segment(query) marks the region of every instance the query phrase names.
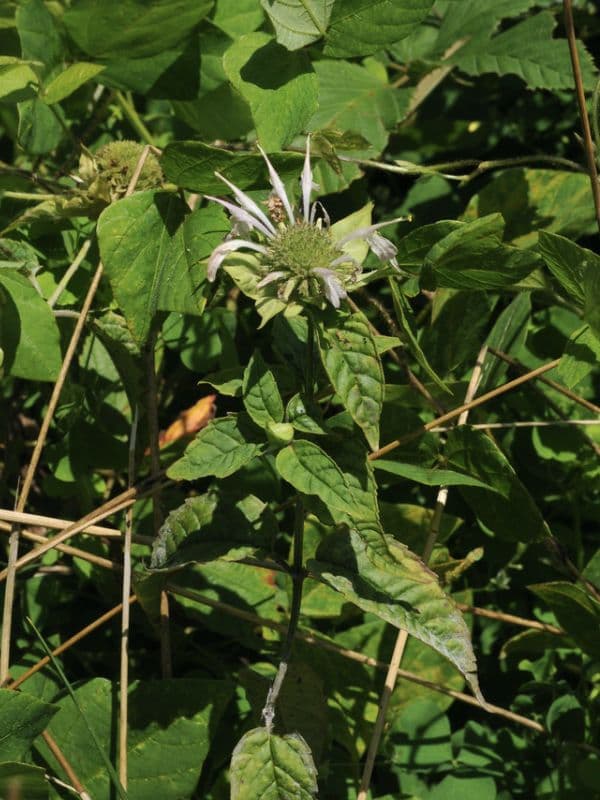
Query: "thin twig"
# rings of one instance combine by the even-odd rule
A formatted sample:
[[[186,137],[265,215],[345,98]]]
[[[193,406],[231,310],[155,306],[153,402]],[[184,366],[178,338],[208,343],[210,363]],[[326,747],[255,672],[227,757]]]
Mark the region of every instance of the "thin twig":
[[[561,629],[552,625],[501,612],[468,605],[467,604],[457,603],[457,607],[465,613],[492,619],[509,624],[514,624],[523,627],[538,630],[557,635],[564,635],[565,632]]]
[[[399,669],[398,677],[422,686],[436,692],[444,694],[474,707],[481,711],[500,716],[541,733],[547,733],[544,727],[535,721],[500,707],[488,704],[485,708],[472,696],[426,680],[409,671]],[[204,596],[197,592],[174,584],[167,584],[168,591],[238,618],[254,625],[269,628],[284,634],[288,631],[288,626],[243,610],[229,604]],[[388,670],[388,664],[368,656],[363,653],[342,647],[317,635],[299,629],[296,634],[297,638],[312,646],[327,650],[349,660],[381,670]]]
[[[100,567],[114,571],[121,572],[122,566],[111,560],[87,551],[67,545],[60,544],[56,546],[57,550],[73,557],[79,558]],[[21,529],[20,536],[24,539],[38,543],[43,543],[47,540],[45,536],[31,531]],[[0,523],[0,532],[10,533],[11,529],[9,525],[5,527],[5,523]]]
[[[65,520],[65,519],[23,512],[18,512],[6,509],[0,509],[0,521],[13,522],[60,530],[74,524],[74,520]],[[123,534],[119,529],[95,525],[91,525],[82,531],[85,535],[90,535],[111,538],[121,538]],[[136,543],[151,545],[153,541],[152,537],[138,535],[134,535],[131,540]]]
[[[527,421],[521,421],[486,423],[473,424],[468,427],[478,430],[499,429],[527,428],[542,427],[565,426],[589,426],[600,425],[600,419],[561,419],[557,420]],[[448,432],[452,428],[443,426],[430,429],[430,432]]]
[[[122,609],[122,604],[119,603],[89,624],[58,646],[52,651],[52,655],[57,656],[64,652],[96,630],[104,624],[118,615]],[[44,656],[24,673],[8,684],[7,688],[11,689],[15,689],[22,685],[27,679],[38,672],[51,661],[49,656]],[[137,599],[136,595],[131,595],[128,600],[129,604],[133,604]]]
[[[381,448],[369,454],[369,460],[374,460],[383,456],[400,446],[413,440],[425,433],[459,416],[465,411],[479,406],[521,385],[558,366],[560,359],[556,359],[551,362],[547,363],[484,394],[470,402],[462,405],[440,416],[419,428],[387,444]]]
[[[92,240],[88,238],[83,244],[70,266],[67,269],[51,295],[48,299],[47,303],[50,308],[53,308],[71,279],[85,258],[91,246]]]
[[[409,633],[403,629],[398,632],[393,652],[390,661],[380,699],[378,712],[366,757],[357,800],[366,800],[369,790],[373,771],[383,732],[389,704],[395,688]],[[439,532],[441,520],[448,496],[448,487],[442,485],[438,491],[435,507],[431,522],[428,536],[423,550],[422,557],[423,562],[427,564],[433,551]],[[487,346],[483,345],[480,351],[468,385],[465,397],[465,404],[471,403],[481,379],[483,365],[487,352]],[[465,424],[470,410],[466,409],[459,416],[458,425]]]
[[[302,500],[298,499],[296,503],[293,544],[292,598],[289,622],[278,668],[275,678],[269,690],[261,716],[269,733],[272,729],[275,715],[275,707],[288,667],[299,622],[303,583],[305,575],[303,568],[303,545],[304,511]]]
[[[91,800],[90,796],[85,789],[67,758],[65,757],[57,743],[48,731],[43,731],[41,735],[46,744],[69,779],[73,787],[82,800]]]
[[[563,0],[565,27],[568,42],[578,104],[583,133],[583,141],[595,210],[597,225],[600,232],[600,185],[598,181],[598,176],[594,151],[594,147],[587,110],[586,100],[580,64],[573,18],[572,5],[572,0]]]

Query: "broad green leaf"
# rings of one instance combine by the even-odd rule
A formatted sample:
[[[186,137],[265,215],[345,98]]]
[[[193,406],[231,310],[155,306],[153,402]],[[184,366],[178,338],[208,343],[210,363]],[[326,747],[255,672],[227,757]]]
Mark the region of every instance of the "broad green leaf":
[[[595,263],[588,264],[583,274],[584,309],[584,318],[600,343],[600,258],[597,258]]]
[[[450,766],[453,760],[453,751],[451,743],[451,730],[450,723],[446,715],[440,713],[440,707],[432,700],[419,698],[408,704],[399,715],[395,716],[386,732],[387,750],[395,767],[407,770],[428,770]]]
[[[539,510],[530,494],[518,478],[509,462],[500,450],[484,432],[460,426],[449,432],[445,452],[448,467],[476,477],[496,491],[490,491],[474,487],[462,486],[461,492],[484,528],[501,537],[512,541],[529,542],[542,540],[546,535],[546,526]]]
[[[208,13],[213,5],[212,0],[197,0],[193,3],[183,0],[155,0],[150,4],[141,0],[79,0],[65,12],[63,19],[67,32],[81,50],[96,58],[118,58],[125,54],[131,59],[138,59],[152,56],[173,48],[190,35],[198,24]]]
[[[322,435],[327,433],[323,426],[322,413],[319,405],[314,401],[308,401],[302,394],[295,394],[289,401],[286,408],[286,418],[293,426],[296,430],[313,435]]]
[[[496,800],[497,795],[495,782],[492,777],[482,777],[478,776],[470,777],[456,777],[453,775],[447,775],[440,783],[436,784],[428,795],[427,800]]]
[[[48,800],[49,794],[49,784],[45,777],[45,773],[42,768],[26,763],[11,762],[0,763],[0,797],[7,798],[21,798],[29,800]]]
[[[556,234],[540,231],[538,249],[551,272],[566,292],[568,296],[574,299],[579,305],[583,306],[585,297],[583,282],[583,275],[588,266],[600,270],[600,257],[595,253],[562,236]]]
[[[138,683],[131,686],[129,692],[128,778],[127,797],[131,800],[178,800],[192,795],[210,746],[214,730],[230,699],[232,688],[226,681],[185,678]],[[88,731],[69,696],[59,702],[60,710],[53,719],[49,729],[91,796],[96,800],[110,800],[111,789],[104,765],[100,761]],[[118,695],[111,683],[103,678],[95,678],[79,686],[75,691],[80,706],[103,748],[112,753],[116,744],[114,723]],[[44,744],[37,743],[41,754],[59,775],[64,774]],[[166,758],[164,753],[176,753],[176,757]]]
[[[600,360],[600,342],[591,329],[589,325],[585,325],[576,330],[570,337],[555,374],[559,381],[565,384],[571,390],[587,377],[597,367]]]
[[[591,598],[589,594],[580,586],[564,581],[553,582],[530,585],[528,588],[544,601],[555,615],[559,624],[576,643],[580,647],[596,659],[600,658],[600,604]]]
[[[242,390],[244,405],[248,414],[258,426],[264,428],[269,422],[278,423],[283,422],[284,410],[283,403],[275,377],[257,349],[256,349],[245,370],[244,374]]]
[[[457,50],[450,60],[462,70],[472,75],[478,75],[491,72],[501,75],[513,74],[524,80],[530,89],[573,89],[572,69],[566,40],[554,39],[552,35],[556,22],[552,14],[547,11],[529,17],[492,38],[476,37]],[[584,84],[591,89],[594,84],[594,71],[592,59],[581,45],[579,51]]]
[[[379,422],[383,405],[384,389],[385,384],[382,366],[374,339],[366,318],[360,312],[348,315],[334,314],[319,319],[317,324],[318,346],[322,363],[337,395],[356,423],[362,429],[371,448],[376,450],[379,445]]]
[[[449,393],[450,391],[447,386],[437,374],[431,366],[417,339],[416,327],[413,317],[412,310],[399,285],[393,278],[390,278],[389,285],[391,290],[395,313],[397,322],[402,333],[405,336],[408,347],[420,366],[439,388]]]
[[[216,390],[219,395],[234,397],[241,396],[242,392],[243,375],[243,371],[242,367],[231,367],[205,376],[199,383],[199,385],[209,385]]]
[[[308,123],[307,128],[313,132],[328,128],[354,132],[363,137],[379,152],[383,150],[387,142],[390,130],[394,127],[408,105],[408,96],[398,91],[391,89],[389,85],[360,65],[343,61],[325,60],[314,61],[314,69],[318,77],[319,84],[318,107]]]
[[[60,107],[51,108],[41,100],[36,98],[18,104],[19,118],[18,140],[21,147],[28,153],[32,155],[42,155],[51,152],[58,147],[64,135],[64,130],[61,124],[62,114]],[[56,215],[56,205],[50,204],[50,213]]]
[[[18,692],[7,689],[0,689],[0,761],[19,761],[28,759],[33,742],[46,728],[51,719],[58,709],[57,705],[50,705],[25,692]]]
[[[221,194],[229,192],[227,188],[214,174],[217,170],[242,190],[268,186],[267,170],[263,157],[257,153],[236,153],[194,141],[170,142],[166,147],[161,158],[161,165],[168,180],[190,191]],[[270,159],[284,182],[299,175],[303,165],[303,156],[296,153],[280,153],[270,155]]]
[[[410,35],[425,18],[433,6],[433,0],[345,0],[335,3],[326,40],[325,54],[338,58],[350,57],[372,53],[396,42]]]
[[[212,420],[208,424],[187,447],[182,457],[168,468],[168,476],[175,480],[193,480],[210,476],[224,478],[236,472],[260,454],[262,449],[261,445],[248,439],[248,424],[243,415],[231,415]]]
[[[54,17],[50,12],[43,0],[29,0],[17,6],[15,20],[21,45],[21,54],[24,59],[29,59],[44,64],[44,74],[61,62],[63,58],[63,43]]]
[[[318,82],[310,61],[305,53],[291,53],[277,43],[266,33],[257,32],[248,34],[236,40],[224,55],[223,66],[231,82],[249,104],[259,140],[266,151],[279,150],[303,130],[317,106]]]
[[[446,657],[459,669],[479,697],[475,660],[468,630],[462,616],[451,599],[441,589],[436,575],[427,568],[417,556],[391,536],[385,536],[367,526],[358,526],[354,529],[342,528],[327,537],[317,551],[316,558],[307,562],[310,573],[338,591],[348,600],[366,612],[372,613],[394,626],[405,630]]]
[[[10,103],[23,101],[35,97],[37,91],[38,79],[36,74],[30,65],[27,61],[22,61],[16,58],[3,55],[0,59],[0,96],[4,103]]]
[[[78,62],[67,67],[67,69],[58,75],[45,86],[42,93],[42,97],[45,102],[50,105],[59,102],[67,97],[87,82],[103,71],[104,67],[101,65],[85,62]]]
[[[233,561],[252,555],[261,548],[268,549],[277,534],[277,523],[264,502],[250,494],[241,499],[225,495],[204,494],[199,496],[188,498],[184,503],[168,515],[153,544],[151,569],[173,569],[192,562],[205,562],[221,559]]]
[[[509,353],[513,350],[517,350],[524,344],[527,334],[527,328],[531,314],[531,300],[528,292],[522,292],[515,297],[499,316],[495,323],[486,340],[487,346],[503,352]],[[479,394],[483,393],[485,387],[498,385],[503,379],[508,368],[505,363],[490,353],[484,362],[481,372],[481,379],[479,383]]]
[[[299,49],[317,40],[325,35],[331,13],[335,0],[261,0],[261,4],[269,17],[275,30],[277,41],[291,51]]]
[[[102,260],[116,299],[137,342],[142,345],[147,338],[157,311],[174,311],[197,314],[203,305],[202,291],[205,281],[205,267],[196,262],[188,263],[183,223],[188,209],[178,196],[162,192],[145,191],[118,201],[110,205],[100,216],[97,229]]]
[[[298,732],[281,736],[271,733],[265,728],[255,728],[246,733],[240,740],[233,751],[230,768],[231,800],[282,800],[286,798],[297,800],[310,800],[318,794],[317,772],[310,749]]]
[[[3,369],[5,373],[30,380],[39,381],[52,381],[56,379],[62,360],[58,325],[50,309],[29,280],[14,269],[8,268],[0,268],[0,345],[4,353]]]
[[[585,710],[575,696],[568,694],[554,700],[546,715],[546,726],[551,733],[558,738],[572,742],[583,742],[585,735]]]
[[[460,289],[480,290],[501,288],[517,282],[531,272],[537,265],[539,261],[537,254],[503,244],[504,221],[498,213],[480,218],[451,232],[432,247],[425,259],[425,266],[431,270],[438,286]]]
[[[384,459],[378,459],[373,462],[375,468],[428,486],[457,485],[476,486],[481,488],[493,490],[493,486],[484,483],[475,477],[448,469],[426,468],[419,465]]]
[[[433,246],[453,231],[461,228],[465,223],[453,220],[442,220],[417,228],[402,238],[397,245],[398,252],[396,257],[399,265],[402,269],[412,273],[418,273],[421,269],[426,256]]]
[[[264,15],[255,0],[216,0],[214,13],[211,22],[234,39],[257,29],[264,22]]]
[[[494,177],[481,192],[471,199],[464,215],[465,220],[500,212],[506,224],[505,238],[522,247],[528,247],[535,244],[540,230],[576,237],[596,231],[593,208],[589,201],[590,184],[587,175],[559,170],[515,168],[505,170]]]

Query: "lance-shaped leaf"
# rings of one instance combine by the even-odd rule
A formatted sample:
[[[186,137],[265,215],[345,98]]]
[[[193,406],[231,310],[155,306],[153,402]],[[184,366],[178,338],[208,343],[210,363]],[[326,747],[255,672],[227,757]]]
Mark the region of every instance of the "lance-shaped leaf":
[[[283,421],[284,411],[283,402],[273,373],[257,349],[251,358],[244,373],[243,384],[243,399],[246,410],[255,423],[261,427],[266,427],[269,422],[278,423]]]
[[[406,631],[444,656],[461,671],[479,700],[483,701],[478,685],[475,659],[468,629],[460,611],[439,585],[438,579],[415,554],[392,537],[384,535],[368,526],[359,525],[352,529],[345,526],[328,536],[317,551],[316,558],[307,564],[310,573],[339,592],[348,600],[366,612],[372,613],[394,626]]]
[[[175,462],[167,471],[169,477],[176,480],[191,480],[211,476],[223,478],[233,474],[261,453],[261,444],[254,440],[254,432],[249,421],[245,415],[232,415],[212,420],[196,437],[187,448],[182,457]]]
[[[310,800],[318,794],[317,773],[310,749],[300,734],[296,733],[279,736],[269,732],[266,728],[255,728],[244,735],[237,744],[232,755],[230,776],[231,784],[231,800],[282,800],[282,798],[294,798],[294,800]]]
[[[376,344],[366,319],[360,312],[349,315],[331,314],[319,319],[317,327],[319,352],[324,367],[337,395],[356,423],[362,429],[371,448],[377,449],[379,442],[379,424],[383,403],[385,384],[383,370]]]

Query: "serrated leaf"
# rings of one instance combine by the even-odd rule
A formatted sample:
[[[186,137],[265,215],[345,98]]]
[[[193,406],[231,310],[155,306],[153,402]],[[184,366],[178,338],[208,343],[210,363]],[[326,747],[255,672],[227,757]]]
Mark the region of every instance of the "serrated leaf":
[[[283,422],[284,410],[283,402],[274,375],[262,357],[260,351],[256,350],[250,360],[244,372],[242,391],[244,405],[248,414],[259,427],[266,427],[269,422],[278,423]]]
[[[262,452],[262,445],[254,441],[249,441],[248,421],[241,415],[231,415],[212,420],[187,447],[182,457],[169,467],[167,475],[174,480],[195,480],[203,477],[214,476],[218,478],[224,478],[236,472]]]
[[[184,235],[184,221],[188,210],[185,204],[178,196],[164,192],[140,192],[111,204],[100,216],[97,228],[100,250],[105,270],[119,305],[138,344],[145,343],[157,311],[174,311],[197,314],[203,305],[202,292],[206,279],[206,268],[196,261],[189,262]]]
[[[256,32],[238,38],[226,52],[223,58],[223,66],[230,81],[249,104],[259,140],[266,151],[279,150],[303,130],[317,106],[318,80],[306,53],[291,53],[277,43],[266,33]]]
[[[2,688],[0,692],[0,761],[12,761],[16,762],[29,759],[31,746],[40,733],[44,731],[54,714],[58,711],[58,707],[44,702],[25,692],[19,692]]]
[[[269,17],[275,30],[277,41],[291,51],[299,49],[317,40],[325,35],[330,16],[335,0],[261,0],[261,4]]]
[[[394,538],[373,530],[367,525],[352,529],[344,528],[328,536],[318,550],[314,560],[309,560],[307,565],[310,572],[364,611],[374,614],[394,626],[405,630],[443,655],[455,665],[469,682],[475,693],[479,695],[475,661],[468,629],[460,612],[441,588],[436,575],[428,569],[418,557]]]
[[[525,81],[531,89],[573,89],[572,69],[566,40],[553,39],[552,34],[557,22],[550,12],[542,12],[526,19],[491,39],[477,37],[468,42],[451,57],[450,61],[469,74],[476,75],[492,72],[500,75],[513,74]],[[588,89],[594,86],[594,69],[592,59],[584,48],[579,45],[579,53],[584,83]]]
[[[250,556],[262,548],[269,548],[277,532],[276,520],[264,502],[250,494],[240,499],[208,493],[187,499],[182,505],[170,512],[162,526],[153,544],[150,568],[154,570],[177,569],[188,563],[201,563],[220,559],[232,561]]]
[[[538,249],[551,272],[569,296],[575,299],[577,303],[583,306],[585,298],[583,283],[583,276],[588,265],[600,271],[600,257],[595,253],[558,234],[541,231],[539,235]]]
[[[376,344],[366,318],[360,312],[345,316],[339,314],[326,316],[318,320],[317,329],[318,347],[322,363],[337,395],[356,423],[363,431],[368,442],[372,449],[377,449],[379,442],[379,422],[382,410],[385,384],[382,366]]]
[[[0,345],[4,353],[3,369],[5,373],[30,380],[45,381],[55,381],[61,365],[62,359],[58,326],[50,308],[28,279],[13,268],[0,268]]]
[[[542,516],[532,497],[516,475],[510,463],[492,440],[482,432],[462,425],[449,432],[445,452],[445,458],[449,467],[469,475],[475,476],[496,491],[490,491],[473,487],[463,486],[460,490],[484,528],[501,537],[510,541],[530,542],[542,540],[548,533]]]
[[[370,54],[410,35],[425,18],[433,5],[433,0],[345,0],[335,4],[331,18],[325,46],[325,54],[338,58],[342,58]]]
[[[527,587],[545,602],[555,615],[559,624],[576,643],[580,647],[595,658],[600,658],[600,604],[591,598],[584,589],[577,585],[564,581],[557,581],[532,585]]]
[[[127,797],[131,800],[177,800],[192,796],[213,737],[213,726],[217,725],[231,697],[232,687],[227,681],[185,678],[137,683],[129,687],[128,774]],[[110,800],[112,794],[106,770],[99,760],[89,732],[69,696],[59,701],[60,710],[52,720],[49,731],[59,743],[62,751],[94,800]],[[114,722],[118,695],[114,686],[104,678],[95,678],[77,687],[75,693],[80,706],[101,745],[106,752],[111,752],[114,745]],[[61,777],[64,773],[45,744],[38,741],[37,746],[44,758]],[[165,758],[165,753],[176,753],[176,758]]]
[[[281,736],[268,732],[266,728],[255,728],[244,735],[234,749],[230,766],[231,800],[282,800],[287,797],[296,800],[310,800],[318,794],[317,773],[310,749],[304,739],[297,733]]]
[[[474,290],[497,289],[517,282],[531,272],[538,265],[539,257],[535,253],[503,244],[504,222],[500,214],[491,214],[466,224],[448,234],[433,246],[425,258],[424,265],[432,271],[437,285],[449,288]]]
[[[97,64],[85,62],[79,62],[71,65],[46,85],[43,90],[42,95],[43,100],[49,105],[59,102],[70,95],[87,82],[104,70],[104,66]]]
[[[319,80],[318,107],[307,126],[310,131],[318,131],[324,128],[337,128],[355,133],[367,140],[379,152],[383,150],[389,137],[389,132],[401,117],[408,105],[408,95],[393,90],[388,83],[383,82],[362,66],[344,61],[336,61],[324,59],[314,62],[314,68]]]
[[[228,191],[222,181],[215,177],[215,172],[219,172],[241,189],[268,187],[267,169],[263,157],[258,153],[238,153],[225,150],[195,141],[177,141],[169,143],[165,148],[161,158],[161,166],[167,179],[176,184],[191,191],[222,194]],[[302,168],[303,156],[297,153],[285,153],[271,154],[270,159],[281,178],[285,181],[298,176]]]

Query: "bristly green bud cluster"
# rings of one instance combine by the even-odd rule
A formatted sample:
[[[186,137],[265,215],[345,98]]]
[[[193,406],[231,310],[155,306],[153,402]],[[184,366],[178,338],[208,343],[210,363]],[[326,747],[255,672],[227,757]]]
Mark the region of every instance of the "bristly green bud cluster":
[[[315,188],[310,161],[310,140],[307,139],[305,162],[301,177],[301,210],[297,211],[293,208],[281,179],[265,153],[260,149],[266,163],[273,192],[267,204],[269,210],[277,212],[269,217],[256,202],[223,176],[216,174],[229,188],[235,197],[235,202],[212,196],[206,198],[218,203],[231,213],[232,233],[215,248],[208,261],[207,274],[209,281],[214,281],[222,263],[242,291],[255,299],[263,320],[279,312],[294,313],[306,302],[321,305],[326,301],[338,309],[350,290],[358,287],[362,271],[361,264],[370,248],[380,260],[397,268],[395,245],[377,232],[381,228],[398,220],[370,225],[370,209],[367,225],[352,230],[344,219],[330,227],[328,215],[319,202],[311,203],[311,192]],[[237,250],[251,250],[253,255],[243,254],[244,266],[232,263],[230,256]]]

